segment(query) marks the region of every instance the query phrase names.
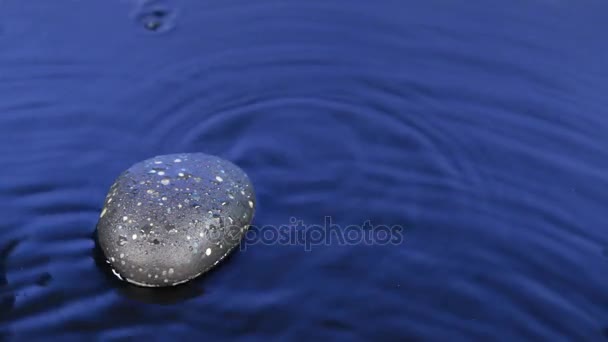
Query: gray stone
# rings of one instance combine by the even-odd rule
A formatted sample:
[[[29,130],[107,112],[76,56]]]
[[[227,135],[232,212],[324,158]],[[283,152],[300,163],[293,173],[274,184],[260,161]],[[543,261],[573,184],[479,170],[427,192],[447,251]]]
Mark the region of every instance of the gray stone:
[[[254,189],[246,174],[234,164],[220,158],[200,153],[159,156],[137,163],[121,174],[109,190],[97,227],[99,244],[117,276],[133,284],[152,287],[176,285],[197,277],[219,263],[234,247],[238,246],[253,218],[255,205]]]

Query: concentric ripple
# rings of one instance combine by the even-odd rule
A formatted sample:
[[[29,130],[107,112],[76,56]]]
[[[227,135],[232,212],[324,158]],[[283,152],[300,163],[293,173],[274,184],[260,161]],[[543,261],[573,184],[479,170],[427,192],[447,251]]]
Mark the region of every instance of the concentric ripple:
[[[180,339],[187,340],[251,338],[261,339],[470,340],[599,340],[608,336],[608,233],[604,227],[608,191],[607,46],[604,42],[606,4],[545,1],[517,1],[489,6],[483,2],[405,1],[174,1],[126,0],[103,2],[2,0],[0,8],[0,340],[75,340]],[[256,218],[251,231],[261,233],[270,225],[323,225],[329,216],[340,232],[369,223],[403,228],[403,240],[396,244],[343,243],[333,240],[307,248],[302,244],[255,243],[232,255],[222,266],[191,284],[167,291],[152,292],[117,281],[101,255],[93,234],[107,188],[124,168],[152,156],[180,152],[205,152],[233,161],[250,175],[257,192]]]

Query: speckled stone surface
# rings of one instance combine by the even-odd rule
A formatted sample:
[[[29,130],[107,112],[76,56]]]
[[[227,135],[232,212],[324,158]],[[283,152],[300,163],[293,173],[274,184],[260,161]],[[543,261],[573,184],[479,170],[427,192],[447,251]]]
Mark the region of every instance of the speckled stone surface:
[[[194,278],[216,265],[235,247],[239,244],[253,218],[255,206],[254,190],[246,174],[232,163],[217,157],[199,153],[158,156],[135,164],[119,176],[109,190],[97,227],[99,244],[117,276],[134,284],[151,287],[176,285]]]

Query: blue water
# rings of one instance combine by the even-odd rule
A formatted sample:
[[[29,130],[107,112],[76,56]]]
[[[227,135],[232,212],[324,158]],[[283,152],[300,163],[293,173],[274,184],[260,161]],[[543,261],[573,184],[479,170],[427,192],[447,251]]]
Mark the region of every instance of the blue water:
[[[0,341],[67,340],[217,340],[240,338],[255,340],[501,340],[598,341],[608,338],[608,96],[608,2],[542,0],[494,2],[483,1],[189,0],[161,1],[1,0],[0,11]],[[294,218],[309,224],[323,223],[326,216],[342,227],[369,221],[376,225],[402,225],[404,241],[398,244],[320,244],[307,251],[301,245],[257,244],[236,253],[210,273],[184,286],[166,290],[141,289],[121,282],[109,273],[95,243],[94,231],[106,192],[117,175],[134,163],[158,154],[202,151],[231,160],[247,171],[257,189],[256,225],[284,225]]]

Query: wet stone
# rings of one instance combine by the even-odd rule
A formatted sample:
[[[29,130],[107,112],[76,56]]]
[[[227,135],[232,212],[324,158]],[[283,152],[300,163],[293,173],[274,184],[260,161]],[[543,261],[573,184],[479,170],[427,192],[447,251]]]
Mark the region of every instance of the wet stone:
[[[159,156],[137,163],[121,174],[109,190],[97,227],[99,244],[117,276],[134,284],[151,287],[176,285],[192,279],[214,267],[239,244],[253,218],[255,206],[254,190],[246,174],[232,163],[217,157],[199,153]]]

